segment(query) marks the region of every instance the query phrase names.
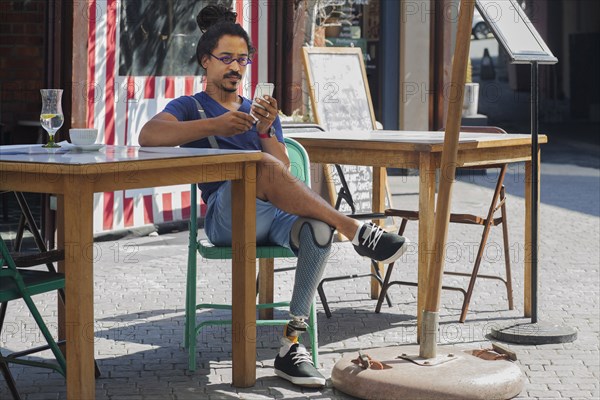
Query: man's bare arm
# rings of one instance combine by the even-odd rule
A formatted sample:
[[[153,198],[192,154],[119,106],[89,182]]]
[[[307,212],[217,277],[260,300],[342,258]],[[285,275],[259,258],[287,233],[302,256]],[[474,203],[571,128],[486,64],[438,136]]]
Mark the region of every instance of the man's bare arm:
[[[253,115],[258,119],[257,126],[258,132],[263,134],[269,131],[277,116],[278,112],[278,107],[277,100],[270,96],[266,96],[265,98],[257,99],[257,103],[261,104],[262,108],[255,105],[252,108]],[[263,151],[272,155],[289,167],[290,163],[286,147],[274,137],[270,138],[260,139]]]
[[[290,162],[285,145],[277,140],[274,136],[273,138],[264,139],[260,139],[263,151],[272,155],[276,158],[282,162],[289,168]]]

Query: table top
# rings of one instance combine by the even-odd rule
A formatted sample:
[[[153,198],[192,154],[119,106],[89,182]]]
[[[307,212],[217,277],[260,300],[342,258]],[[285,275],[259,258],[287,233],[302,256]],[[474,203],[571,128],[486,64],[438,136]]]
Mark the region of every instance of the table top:
[[[341,131],[294,133],[286,134],[294,139],[319,140],[319,145],[327,146],[327,141],[331,141],[330,146],[340,146],[340,144],[351,147],[363,146],[367,141],[371,145],[375,143],[381,147],[393,145],[397,147],[409,147],[416,150],[437,152],[442,150],[445,132],[441,131],[407,131],[376,130],[372,131]],[[516,145],[531,143],[531,134],[501,134],[483,133],[461,132],[459,138],[459,144],[463,147],[485,147],[504,146],[508,143]],[[545,143],[548,138],[544,135],[540,135],[539,143]],[[356,142],[363,142],[362,145]]]
[[[0,162],[6,162],[78,165],[101,164],[106,164],[124,162],[182,158],[204,156],[219,156],[233,154],[258,153],[258,151],[188,148],[170,147],[149,147],[127,146],[97,145],[97,150],[89,151],[90,147],[76,146],[66,142],[60,142],[61,147],[56,149],[45,149],[40,144],[28,145],[18,145],[0,146]]]
[[[245,176],[244,165],[257,162],[262,156],[260,152],[254,151],[164,147],[104,146],[100,151],[76,151],[71,145],[48,151],[39,145],[0,146],[0,171],[2,175],[0,186],[4,189],[45,193],[62,193],[70,189],[63,183],[71,183],[77,180],[90,185],[86,190],[96,192],[133,189],[181,184],[196,182],[212,182],[241,179]]]

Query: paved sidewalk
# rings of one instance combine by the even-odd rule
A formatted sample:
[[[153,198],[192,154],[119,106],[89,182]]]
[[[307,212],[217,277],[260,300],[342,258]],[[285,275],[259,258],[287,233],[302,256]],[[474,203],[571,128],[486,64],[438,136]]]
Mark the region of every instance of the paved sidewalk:
[[[187,356],[182,348],[187,232],[177,233],[97,243],[95,247],[95,349],[103,375],[96,383],[97,398],[114,400],[163,399],[260,399],[287,398],[350,399],[329,384],[324,390],[299,389],[273,375],[273,359],[278,347],[280,328],[259,328],[257,340],[257,382],[254,388],[238,389],[231,387],[231,329],[219,327],[207,328],[198,339],[198,371],[187,373]],[[576,327],[579,337],[574,343],[538,346],[510,345],[517,353],[528,380],[519,399],[594,399],[600,397],[599,370],[600,171],[594,151],[584,154],[574,149],[571,158],[565,156],[567,147],[544,154],[541,198],[539,320]],[[327,320],[320,304],[318,310],[320,349],[319,368],[329,378],[334,363],[345,353],[370,348],[416,343],[416,289],[396,286],[390,290],[394,307],[384,306],[380,314],[374,314],[375,301],[368,298],[368,279],[327,283],[325,287],[334,316]],[[443,291],[440,314],[440,338],[443,343],[461,343],[472,349],[490,346],[487,335],[494,324],[523,320],[523,230],[524,223],[523,168],[516,165],[507,176],[508,207],[516,310],[508,311],[505,290],[496,281],[478,280],[466,324],[457,323],[463,297],[459,293]],[[20,390],[28,400],[65,399],[64,379],[58,374],[38,369],[12,366]],[[42,340],[22,304],[14,304],[8,311],[6,325],[0,339],[2,347],[17,350]],[[228,301],[231,295],[228,262],[200,262],[199,299],[208,302]],[[471,264],[480,234],[480,227],[450,225],[446,268],[457,270]],[[491,177],[484,175],[461,176],[454,189],[454,210],[486,208],[491,194]],[[367,271],[368,262],[356,256],[349,243],[336,243],[325,275]],[[391,177],[395,205],[402,208],[415,207],[417,203],[417,177]],[[500,229],[493,229],[482,270],[501,273],[504,267]],[[412,247],[395,269],[395,279],[416,279],[416,247]],[[290,298],[293,272],[276,274],[276,299]],[[43,313],[50,321],[56,314],[54,296],[39,297]],[[0,378],[0,399],[11,398],[4,381]],[[446,276],[444,282],[466,285],[466,279]],[[416,239],[416,223],[410,223],[405,235]],[[225,314],[221,312],[202,312],[198,318]]]

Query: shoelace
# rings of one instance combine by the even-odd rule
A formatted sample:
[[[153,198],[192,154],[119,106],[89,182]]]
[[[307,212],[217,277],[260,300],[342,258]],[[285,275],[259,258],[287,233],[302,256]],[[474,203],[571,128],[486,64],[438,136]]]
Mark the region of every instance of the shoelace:
[[[312,365],[314,365],[310,356],[310,353],[302,346],[298,346],[296,351],[292,353],[292,360],[294,361],[294,365],[297,365],[301,363],[309,363]]]
[[[371,229],[369,235],[365,238],[363,240],[363,245],[374,250],[377,245],[379,240],[385,231],[378,226],[373,224],[366,228]]]

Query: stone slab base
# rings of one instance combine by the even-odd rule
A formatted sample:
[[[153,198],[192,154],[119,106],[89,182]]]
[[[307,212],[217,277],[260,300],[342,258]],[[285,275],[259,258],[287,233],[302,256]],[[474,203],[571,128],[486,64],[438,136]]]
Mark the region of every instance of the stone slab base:
[[[397,357],[403,353],[409,356],[419,354],[419,345],[367,349],[362,352],[392,368],[382,370],[364,369],[350,361],[357,357],[357,353],[348,354],[337,362],[332,371],[331,378],[334,386],[339,390],[353,396],[365,399],[408,399],[412,400],[427,399],[485,400],[508,399],[515,397],[523,390],[525,376],[518,365],[513,362],[501,360],[488,361],[471,355],[464,347],[438,347],[438,356],[453,353],[456,357],[450,361],[432,366],[422,366]]]

